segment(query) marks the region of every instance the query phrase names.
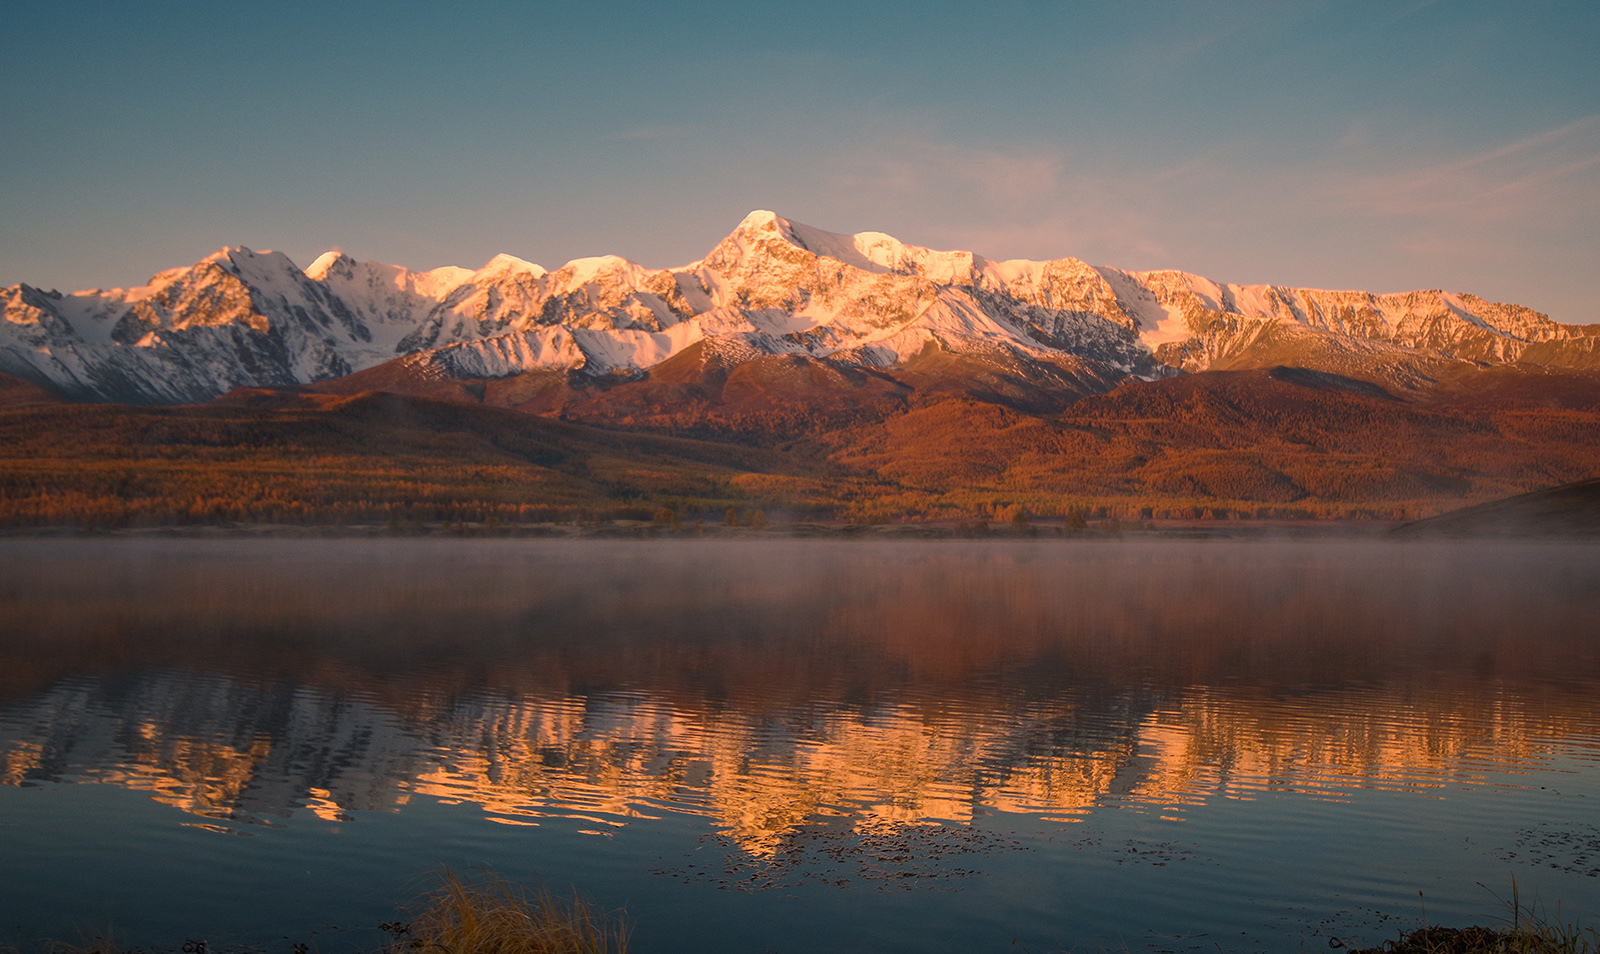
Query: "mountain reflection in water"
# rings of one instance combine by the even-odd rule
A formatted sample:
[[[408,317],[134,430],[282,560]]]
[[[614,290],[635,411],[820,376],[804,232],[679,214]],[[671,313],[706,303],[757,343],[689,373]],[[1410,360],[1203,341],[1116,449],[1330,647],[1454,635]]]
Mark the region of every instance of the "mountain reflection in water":
[[[769,855],[800,827],[840,816],[864,824],[970,820],[977,812],[1022,812],[1065,821],[1113,804],[1178,815],[1211,799],[1283,791],[1336,800],[1369,788],[1419,792],[1534,769],[1564,745],[1600,760],[1594,689],[1600,682],[1600,571],[1585,547],[1338,544],[730,544],[241,542],[8,545],[0,551],[0,782],[91,780],[144,791],[207,824],[229,829],[309,813],[328,819],[402,808],[417,796],[476,803],[491,821],[524,825],[559,816],[605,831],[669,811],[702,816],[750,855]]]

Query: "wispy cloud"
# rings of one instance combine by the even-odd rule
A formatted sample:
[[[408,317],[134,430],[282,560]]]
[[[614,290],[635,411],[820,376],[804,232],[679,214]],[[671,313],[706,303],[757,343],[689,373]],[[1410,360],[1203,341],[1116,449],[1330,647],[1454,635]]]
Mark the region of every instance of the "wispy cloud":
[[[923,198],[932,193],[972,196],[988,202],[1014,206],[1038,200],[1059,191],[1064,159],[1045,150],[1021,146],[1004,149],[965,146],[929,138],[897,136],[875,140],[836,164],[832,177],[834,187],[906,198]]]
[[[1445,157],[1388,172],[1369,174],[1347,174],[1336,192],[1355,207],[1383,216],[1442,217],[1481,221],[1514,222],[1533,218],[1565,220],[1600,208],[1600,182],[1587,181],[1600,164],[1600,116],[1593,115],[1459,158]]]
[[[1600,120],[1597,114],[1512,139],[1455,151],[1355,119],[1291,162],[1240,143],[1208,144],[1163,163],[1132,164],[1116,151],[1097,151],[1092,143],[1030,142],[956,143],[931,127],[869,139],[852,151],[829,158],[822,183],[835,205],[863,227],[907,230],[906,240],[1006,257],[1051,258],[1073,255],[1100,264],[1132,268],[1179,267],[1229,281],[1267,281],[1391,291],[1444,286],[1552,309],[1565,320],[1600,319],[1579,287],[1600,291],[1581,263],[1594,261],[1600,208]],[[1551,289],[1542,299],[1528,295],[1530,290]]]
[[[1204,171],[1195,163],[1135,174],[1109,175],[1066,147],[1044,143],[1015,143],[980,146],[954,143],[931,134],[887,136],[868,142],[854,152],[832,160],[825,187],[838,198],[869,213],[879,209],[894,219],[915,218],[924,242],[971,249],[988,255],[1045,258],[1073,255],[1094,256],[1102,262],[1163,255],[1165,250],[1153,238],[1158,210],[1150,200]]]
[[[1391,23],[1406,19],[1440,3],[1445,0],[1422,0],[1392,14],[1387,22]]]
[[[660,124],[639,126],[602,136],[599,141],[604,142],[652,141],[663,141],[683,139],[700,134],[696,126],[689,124]]]

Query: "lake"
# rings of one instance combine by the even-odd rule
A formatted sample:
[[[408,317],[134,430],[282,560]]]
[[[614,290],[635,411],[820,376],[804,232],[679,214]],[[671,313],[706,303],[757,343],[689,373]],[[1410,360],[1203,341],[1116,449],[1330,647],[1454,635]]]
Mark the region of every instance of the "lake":
[[[0,948],[113,933],[123,947],[365,951],[441,865],[466,874],[478,867],[628,912],[637,952],[1184,951],[1328,950],[1329,938],[1375,944],[1424,922],[1492,922],[1516,888],[1566,918],[1600,922],[1600,549],[1592,544],[1158,541],[858,542],[851,541],[176,540],[0,540]]]

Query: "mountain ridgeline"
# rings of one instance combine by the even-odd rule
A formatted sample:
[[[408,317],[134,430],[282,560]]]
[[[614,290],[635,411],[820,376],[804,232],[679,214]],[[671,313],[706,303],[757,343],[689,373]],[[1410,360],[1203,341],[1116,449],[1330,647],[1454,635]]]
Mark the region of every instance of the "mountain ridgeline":
[[[1077,261],[992,261],[969,252],[943,252],[909,246],[879,232],[840,236],[756,211],[702,259],[681,268],[652,270],[617,257],[579,259],[554,271],[502,254],[477,271],[448,267],[420,273],[327,252],[303,271],[282,254],[228,247],[191,266],[161,272],[145,287],[63,294],[19,284],[1,291],[0,369],[76,400],[150,404],[201,403],[237,387],[289,387],[327,381],[399,361],[375,377],[385,383],[504,379],[530,372],[556,372],[594,380],[634,378],[681,356],[667,378],[782,355],[812,373],[852,382],[859,373],[937,367],[941,375],[998,374],[1027,389],[1070,397],[1104,392],[1129,379],[1152,380],[1182,372],[1299,365],[1394,387],[1419,387],[1460,363],[1528,362],[1559,367],[1600,367],[1595,328],[1558,323],[1529,309],[1436,290],[1387,295],[1217,283],[1182,271],[1127,272]]]

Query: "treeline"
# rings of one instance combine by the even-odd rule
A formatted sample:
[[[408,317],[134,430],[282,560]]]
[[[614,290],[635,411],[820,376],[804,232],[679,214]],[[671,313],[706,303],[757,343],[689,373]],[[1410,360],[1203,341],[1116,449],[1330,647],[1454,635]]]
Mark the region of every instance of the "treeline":
[[[1435,499],[1388,501],[1377,503],[1310,501],[1287,505],[1270,505],[1252,501],[1203,498],[1053,498],[1035,495],[1012,496],[969,493],[959,503],[945,500],[915,502],[900,498],[858,502],[841,509],[841,517],[860,523],[979,521],[1005,526],[1020,521],[1028,525],[1069,525],[1075,517],[1091,523],[1114,521],[1125,524],[1146,521],[1211,521],[1416,520],[1455,508],[1457,501]]]
[[[1009,503],[1002,500],[974,501],[962,507],[909,508],[893,498],[798,505],[782,500],[742,501],[726,507],[728,500],[699,500],[678,510],[644,498],[559,507],[540,503],[501,503],[466,497],[449,500],[301,499],[282,493],[231,496],[224,492],[183,497],[167,495],[158,488],[146,491],[62,492],[0,496],[0,527],[72,527],[89,531],[176,525],[273,524],[308,526],[384,525],[392,529],[455,524],[506,528],[543,524],[594,524],[615,521],[647,521],[677,527],[698,523],[759,528],[784,523],[830,520],[867,524],[968,521],[1010,525],[1069,525],[1076,517],[1088,522],[1197,521],[1410,520],[1434,515],[1448,508],[1436,501],[1412,501],[1396,506],[1326,503],[1291,506],[1263,506],[1240,501],[1150,502],[1135,500]]]
[[[310,526],[336,526],[367,523],[407,527],[430,523],[517,524],[556,523],[606,519],[639,519],[649,511],[643,507],[618,507],[605,510],[559,508],[531,505],[489,505],[471,501],[446,505],[380,504],[369,501],[345,501],[318,504],[284,499],[247,500],[219,497],[198,497],[188,501],[158,496],[126,497],[59,494],[30,499],[0,501],[0,522],[9,527],[72,527],[84,530],[115,529],[180,525],[208,525],[258,523]]]

